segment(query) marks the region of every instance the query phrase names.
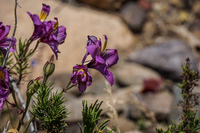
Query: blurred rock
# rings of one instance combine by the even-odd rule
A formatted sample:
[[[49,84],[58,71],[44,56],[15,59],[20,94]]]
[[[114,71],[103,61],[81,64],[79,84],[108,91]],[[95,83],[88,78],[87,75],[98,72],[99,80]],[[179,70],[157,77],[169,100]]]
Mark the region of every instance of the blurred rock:
[[[136,62],[143,65],[154,69],[160,73],[164,77],[175,80],[176,81],[180,81],[180,75],[182,71],[181,67],[184,62],[185,62],[185,58],[188,57],[190,58],[191,66],[191,68],[196,70],[197,69],[195,63],[194,57],[192,53],[192,49],[185,43],[181,40],[172,40],[167,42],[166,42],[159,45],[156,45],[145,48],[141,50],[135,51],[132,52],[129,57],[128,60],[132,62]]]
[[[174,121],[175,123],[179,123],[181,122],[181,118],[182,108],[177,106],[180,101],[184,99],[181,97],[181,89],[179,87],[175,86],[173,88],[173,97],[172,108],[170,112],[168,120],[170,124],[171,123]]]
[[[93,103],[98,99],[99,103],[100,101],[104,101],[101,107],[103,110],[102,114],[103,113],[105,113],[109,111],[109,107],[110,105],[118,112],[122,111],[121,112],[127,108],[128,108],[129,103],[134,101],[134,94],[135,90],[136,90],[142,86],[132,86],[130,87],[124,88],[123,90],[119,90],[115,92],[112,93],[112,97],[105,93],[105,94],[96,95],[86,94],[80,97],[81,98],[76,98],[68,99],[65,103],[66,108],[71,112],[69,115],[69,119],[68,117],[67,121],[72,121],[72,122],[76,121],[80,121],[82,118],[82,113],[81,115],[82,107],[82,100],[87,100],[89,106],[92,102]],[[64,96],[67,97],[71,94],[65,93]],[[116,100],[115,103],[115,105],[112,104],[112,100]]]
[[[139,119],[145,116],[143,116],[144,114],[143,113],[138,106],[139,105],[133,105],[135,104],[131,105],[130,104],[129,109],[128,114],[129,112],[128,117],[133,120],[134,120],[134,121]]]
[[[124,1],[127,1],[125,0],[77,0],[83,2],[92,6],[106,10],[113,10],[120,9]]]
[[[126,132],[124,133],[142,133],[142,132],[138,130],[135,130]]]
[[[118,122],[118,126],[121,132],[123,132],[135,130],[137,129],[137,125],[132,121],[123,117],[119,117]]]
[[[122,19],[125,21],[132,31],[138,33],[136,32],[141,32],[143,27],[146,20],[147,15],[146,11],[139,6],[136,2],[129,2],[125,4],[122,8],[120,12],[121,12]]]
[[[124,116],[119,116],[118,120],[117,121],[117,125],[121,132],[123,133],[129,131],[136,130],[138,128],[136,124],[137,123],[133,123],[135,122],[128,119],[123,117]],[[109,124],[109,128],[110,127],[116,126],[112,124],[116,123],[111,120]]]
[[[124,86],[128,86],[130,85],[141,84],[139,85],[143,84],[144,80],[152,78],[155,79],[159,80],[161,79],[160,75],[156,72],[155,71],[143,66],[136,63],[125,62],[125,63],[118,64],[118,67],[116,69],[116,73],[115,71],[116,76],[116,80],[119,85]]]
[[[169,114],[171,110],[171,105],[173,100],[173,96],[167,91],[162,91],[164,92],[154,93],[148,93],[139,95],[139,98],[144,104],[147,109],[155,113],[155,115],[158,121],[159,120],[164,120],[168,119]],[[135,112],[133,112],[132,113],[133,107],[131,111],[130,109],[130,115]],[[135,115],[131,116],[134,117],[134,116]]]

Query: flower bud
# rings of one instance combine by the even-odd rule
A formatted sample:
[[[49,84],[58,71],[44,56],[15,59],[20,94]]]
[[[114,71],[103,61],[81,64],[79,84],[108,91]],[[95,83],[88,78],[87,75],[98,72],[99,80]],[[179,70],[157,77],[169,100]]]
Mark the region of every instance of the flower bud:
[[[24,108],[22,108],[23,110],[19,109],[17,112],[18,115],[22,114],[24,111]]]
[[[55,64],[53,63],[54,59],[54,55],[53,54],[50,60],[51,61],[47,61],[43,68],[44,76],[49,77],[51,74],[52,76],[53,71],[54,73],[55,68]]]
[[[38,82],[42,77],[43,79],[42,75],[41,77],[39,77],[34,80],[32,80],[28,83],[27,88],[27,94],[33,95],[35,92],[40,86]]]

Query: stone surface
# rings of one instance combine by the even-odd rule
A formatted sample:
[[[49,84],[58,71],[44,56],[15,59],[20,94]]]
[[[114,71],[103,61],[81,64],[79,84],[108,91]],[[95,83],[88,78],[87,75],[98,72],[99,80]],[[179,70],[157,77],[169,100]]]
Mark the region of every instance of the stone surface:
[[[124,20],[133,32],[141,32],[141,31],[143,27],[147,16],[146,11],[139,6],[136,2],[127,2],[122,8],[120,12],[121,12],[122,19]]]
[[[167,119],[169,114],[171,110],[171,107],[173,99],[172,93],[171,95],[168,91],[161,91],[163,92],[155,93],[148,93],[139,95],[139,99],[143,102],[145,107],[149,110],[155,113],[155,115],[158,121],[159,120],[165,120]],[[134,113],[134,112],[130,110],[131,112],[129,113]]]
[[[180,123],[181,119],[182,108],[177,106],[180,101],[184,99],[181,97],[181,89],[179,87],[175,86],[173,88],[173,97],[172,108],[169,115],[169,120],[168,118],[169,123],[172,123],[174,121],[176,123]]]
[[[135,51],[132,52],[128,58],[130,58],[128,60],[132,62],[136,62],[145,66],[152,68],[161,73],[162,76],[177,81],[181,80],[180,79],[180,75],[182,71],[181,67],[184,62],[185,62],[185,58],[188,57],[190,58],[190,62],[192,63],[191,67],[192,69],[196,69],[195,61],[192,53],[192,49],[185,43],[181,40],[172,40],[161,44],[148,47],[141,50]]]
[[[119,117],[117,123],[118,127],[122,133],[129,131],[132,131],[137,129],[138,128],[136,124],[137,123],[135,123],[132,121],[123,117]],[[108,127],[113,127],[111,122],[111,126],[109,125],[110,126]]]
[[[87,100],[89,105],[98,99],[98,101],[104,101],[101,107],[103,110],[102,114],[103,113],[105,113],[109,111],[109,105],[113,106],[117,112],[122,111],[126,109],[130,102],[134,102],[134,94],[135,90],[136,90],[142,86],[131,86],[133,87],[129,87],[122,89],[124,90],[119,90],[115,92],[112,93],[112,98],[106,93],[104,94],[96,95],[86,94],[82,96],[79,98],[75,98],[69,99],[65,102],[66,108],[68,108],[71,113],[69,115],[69,119],[68,117],[67,121],[80,121],[82,118],[81,112],[82,110],[82,100]],[[65,93],[64,96],[67,97],[71,94],[68,93]],[[114,106],[112,103],[112,99],[114,100],[116,100]]]
[[[124,133],[142,133],[142,132],[138,130],[133,130],[135,131],[130,131]]]
[[[143,66],[136,63],[130,62],[124,62],[123,64],[123,61],[120,65],[119,63],[118,66],[115,71],[116,77],[116,81],[122,86],[126,86],[138,84],[143,84],[144,80],[152,78],[155,79],[159,80],[161,79],[160,75],[156,72],[155,71]]]
[[[102,9],[109,10],[113,10],[120,9],[124,1],[127,1],[125,0],[77,0],[83,2],[92,6]]]

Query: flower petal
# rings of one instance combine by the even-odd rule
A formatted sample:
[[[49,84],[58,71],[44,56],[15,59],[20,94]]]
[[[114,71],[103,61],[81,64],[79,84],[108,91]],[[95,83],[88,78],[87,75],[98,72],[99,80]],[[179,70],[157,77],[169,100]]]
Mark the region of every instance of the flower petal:
[[[88,53],[91,54],[91,55],[94,60],[96,57],[96,56],[100,55],[101,49],[99,46],[95,45],[88,45],[86,48]]]
[[[8,25],[4,26],[2,22],[0,22],[0,40],[1,40],[7,36],[10,30],[10,25]]]
[[[60,44],[64,43],[66,36],[67,36],[66,29],[64,26],[59,26],[55,34],[57,36],[57,40],[59,43]]]
[[[50,10],[50,6],[45,4],[43,4],[43,7],[40,14],[39,18],[41,21],[45,21],[45,20],[49,14]]]
[[[95,69],[99,71],[108,81],[111,85],[111,87],[114,83],[114,80],[113,75],[106,66],[107,65],[98,65],[100,66],[92,67]]]
[[[118,54],[116,49],[108,49],[105,51],[106,53],[102,55],[102,57],[105,61],[108,68],[112,67],[113,65],[117,64],[117,63],[119,59]]]
[[[86,82],[80,82],[78,86],[80,92],[84,92],[85,91],[87,87],[85,83]]]

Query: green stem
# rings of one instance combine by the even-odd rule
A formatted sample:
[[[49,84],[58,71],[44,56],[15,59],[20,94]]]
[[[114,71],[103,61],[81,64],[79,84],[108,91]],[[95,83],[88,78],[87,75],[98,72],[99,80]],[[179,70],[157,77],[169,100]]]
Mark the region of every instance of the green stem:
[[[8,106],[8,103],[6,103],[8,110],[9,115],[12,127],[13,127],[12,116],[11,118],[10,110]]]
[[[71,85],[70,87],[71,81],[71,79],[65,88],[64,87],[62,92],[65,92],[75,86],[76,85]]]
[[[25,110],[21,108],[18,106],[18,105],[15,94],[15,91],[12,91],[12,96],[14,100],[15,104],[16,107],[21,110]],[[8,102],[9,104],[13,104],[11,103],[6,100],[6,102]]]
[[[22,54],[15,64],[10,68],[9,68],[8,72],[9,71],[17,65],[19,61],[20,62],[24,56],[24,59],[29,47],[32,42],[29,40],[26,45],[26,47]]]
[[[29,104],[31,100],[31,96],[33,95],[27,95],[26,106],[22,117],[19,121],[17,129],[19,131],[21,126],[23,122],[23,120],[25,116],[28,109]]]
[[[70,86],[65,90],[68,90],[75,86],[76,85],[72,85]]]
[[[24,133],[26,133],[27,130],[34,117],[34,115],[32,115],[32,116],[25,128],[23,132]]]
[[[34,53],[37,48],[38,47],[40,42],[42,41],[38,40],[36,45],[34,49],[26,56],[26,58]]]
[[[44,75],[44,78],[42,83],[43,87],[45,85],[48,78],[48,77]]]

